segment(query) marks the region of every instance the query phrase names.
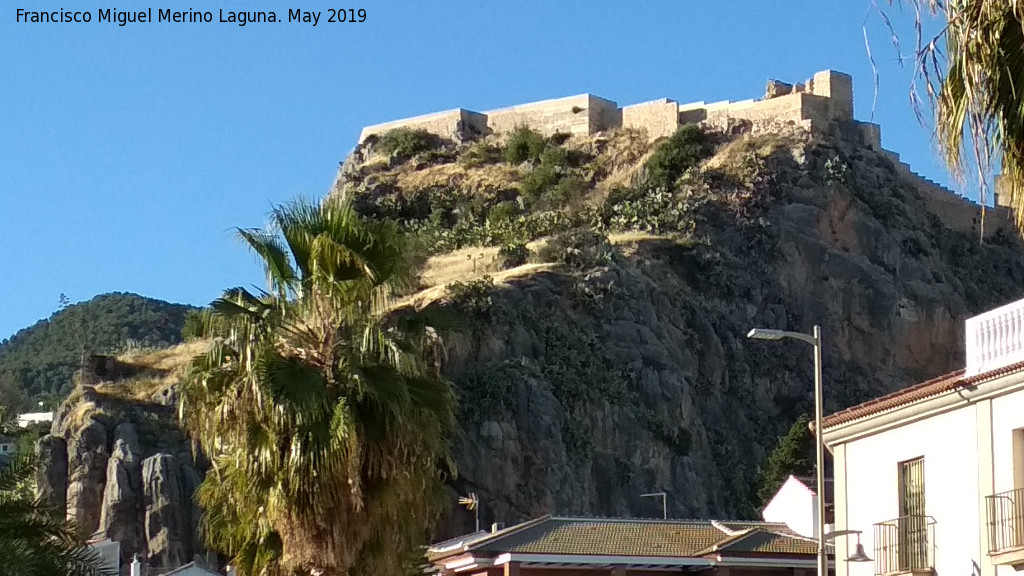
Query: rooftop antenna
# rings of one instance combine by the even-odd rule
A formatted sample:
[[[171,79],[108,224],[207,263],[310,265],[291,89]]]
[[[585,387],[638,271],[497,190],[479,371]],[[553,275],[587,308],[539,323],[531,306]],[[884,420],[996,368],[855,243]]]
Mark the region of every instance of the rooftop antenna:
[[[480,532],[479,507],[479,500],[475,492],[471,492],[466,496],[458,498],[458,504],[465,506],[467,510],[474,512],[475,520],[475,531]]]
[[[667,519],[667,496],[666,492],[658,492],[654,493],[640,494],[641,497],[659,497],[662,499],[663,515],[663,519]]]

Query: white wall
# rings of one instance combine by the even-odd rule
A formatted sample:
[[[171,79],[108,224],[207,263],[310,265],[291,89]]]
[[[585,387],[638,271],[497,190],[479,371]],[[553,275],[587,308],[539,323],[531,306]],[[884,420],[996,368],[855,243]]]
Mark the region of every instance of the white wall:
[[[813,492],[798,480],[790,476],[762,512],[763,519],[768,522],[783,522],[792,530],[800,535],[813,538],[817,537],[817,499]]]
[[[1020,454],[1015,458],[1013,448],[1013,430],[1024,428],[1024,391],[1019,391],[993,399],[991,405],[992,454],[991,465],[992,485],[983,487],[983,496],[1007,491],[1015,488],[1014,469],[1014,461],[1020,459]],[[995,567],[995,573],[999,576],[1016,576],[1017,574],[1012,567],[1006,566]],[[982,530],[986,529],[983,519]],[[1024,465],[1024,462],[1018,462],[1018,466]],[[982,535],[987,538],[987,531]]]
[[[972,561],[982,564],[986,553],[976,536],[984,528],[984,518],[979,516],[978,447],[976,406],[965,403],[964,407],[847,443],[836,451],[836,529],[862,530],[861,539],[869,556],[875,557],[873,524],[898,517],[898,463],[924,456],[926,513],[936,519],[934,530],[935,571],[941,576],[971,576]],[[841,576],[874,576],[874,563],[848,563],[841,561],[851,553],[856,540],[852,537],[837,542],[837,574]]]

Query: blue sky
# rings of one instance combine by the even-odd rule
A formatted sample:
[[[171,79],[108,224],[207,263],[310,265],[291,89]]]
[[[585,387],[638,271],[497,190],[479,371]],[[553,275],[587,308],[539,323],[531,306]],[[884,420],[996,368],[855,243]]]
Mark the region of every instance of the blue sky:
[[[871,0],[805,1],[647,0],[633,3],[584,1],[376,0],[341,6],[367,9],[366,23],[326,23],[326,9],[341,5],[247,2],[238,9],[273,10],[285,18],[290,7],[324,11],[318,26],[290,23],[246,25],[150,23],[122,26],[95,22],[96,9],[118,5],[29,0],[21,5],[28,10],[90,10],[95,15],[91,24],[16,24],[14,4],[6,3],[0,17],[0,340],[54,312],[63,291],[75,302],[109,291],[128,291],[176,302],[206,304],[227,287],[263,283],[254,259],[233,238],[232,227],[261,226],[270,207],[298,195],[323,196],[363,125],[457,107],[481,110],[586,92],[628,104],[664,97],[685,101],[760,98],[767,77],[798,82],[827,67],[854,74],[857,118],[870,119],[874,88],[862,30],[864,19],[882,79],[873,121],[882,124],[883,146],[901,153],[914,169],[940,181],[949,182],[928,129],[919,124],[908,101],[909,73],[898,66],[885,24],[870,12]],[[131,9],[212,10],[216,21],[218,4],[204,0],[187,4],[135,0]],[[894,12],[895,21],[911,43],[911,16]]]

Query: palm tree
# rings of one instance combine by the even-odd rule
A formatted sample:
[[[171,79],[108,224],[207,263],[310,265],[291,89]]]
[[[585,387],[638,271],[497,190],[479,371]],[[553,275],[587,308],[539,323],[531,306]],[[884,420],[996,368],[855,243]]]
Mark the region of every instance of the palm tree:
[[[0,557],[3,563],[3,575],[8,576],[99,576],[109,574],[103,570],[98,555],[80,539],[74,526],[65,520],[63,514],[47,508],[42,502],[32,497],[27,486],[36,469],[33,459],[29,454],[0,465]]]
[[[212,344],[207,354],[193,360],[183,390],[179,415],[213,461],[197,496],[205,511],[203,527],[209,545],[231,556],[242,575],[313,574],[394,574],[417,552],[438,509],[448,444],[454,425],[454,395],[426,357],[437,334],[428,328],[429,320],[421,314],[389,315],[395,289],[406,286],[413,272],[404,240],[394,223],[360,219],[346,200],[334,196],[318,204],[300,200],[273,209],[269,230],[238,230],[239,237],[259,256],[267,275],[267,290],[254,293],[237,287],[212,304]]]
[[[936,106],[938,135],[948,163],[956,175],[962,177],[968,161],[973,160],[977,166],[981,183],[994,164],[1001,161],[1003,177],[1007,179],[1010,205],[1015,211],[1018,228],[1024,231],[1024,4],[1004,0],[910,0],[918,16],[917,27],[919,39],[922,26],[920,14],[930,12],[943,18],[946,23],[938,36],[919,40],[916,53],[919,73],[926,81],[929,97]]]

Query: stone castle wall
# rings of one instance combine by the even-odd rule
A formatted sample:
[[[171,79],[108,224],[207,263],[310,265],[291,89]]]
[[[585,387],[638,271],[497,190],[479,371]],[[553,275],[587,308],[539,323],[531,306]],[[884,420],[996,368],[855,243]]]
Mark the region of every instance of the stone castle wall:
[[[486,134],[488,128],[486,115],[460,108],[451,110],[368,126],[361,131],[359,141],[362,142],[372,134],[382,134],[398,128],[421,129],[440,136],[449,137],[453,134],[462,131],[479,134]]]
[[[628,106],[621,108],[621,126],[645,130],[650,139],[655,140],[659,138],[671,136],[678,128],[680,124],[680,115],[678,102],[664,98],[657,100]]]
[[[976,202],[949,189],[931,180],[912,170],[909,164],[901,161],[899,154],[886,150],[882,150],[891,160],[897,171],[917,189],[930,212],[936,215],[943,224],[952,229],[978,236],[982,229],[982,206]],[[985,208],[984,236],[988,237],[1002,230],[1006,232],[1013,232],[1012,212],[1001,202],[1000,187],[1000,183],[997,176],[995,206]]]
[[[652,140],[670,135],[682,124],[696,122],[722,126],[738,121],[748,121],[755,131],[762,125],[792,121],[809,127],[814,123],[853,120],[852,78],[848,75],[833,71],[822,71],[805,83],[792,85],[770,80],[764,99],[707,104],[700,102],[681,105],[667,98],[620,108],[616,102],[590,94],[586,94],[519,105],[480,113],[460,108],[366,127],[360,135],[360,143],[370,136],[398,128],[423,129],[444,137],[508,133],[523,124],[546,135],[560,132],[576,135],[591,134],[619,127],[645,131]]]
[[[487,118],[487,127],[491,133],[507,133],[519,126],[528,126],[548,135],[558,132],[576,135],[592,134],[616,127],[620,124],[618,108],[615,102],[588,94],[521,105],[488,112],[481,114]]]

